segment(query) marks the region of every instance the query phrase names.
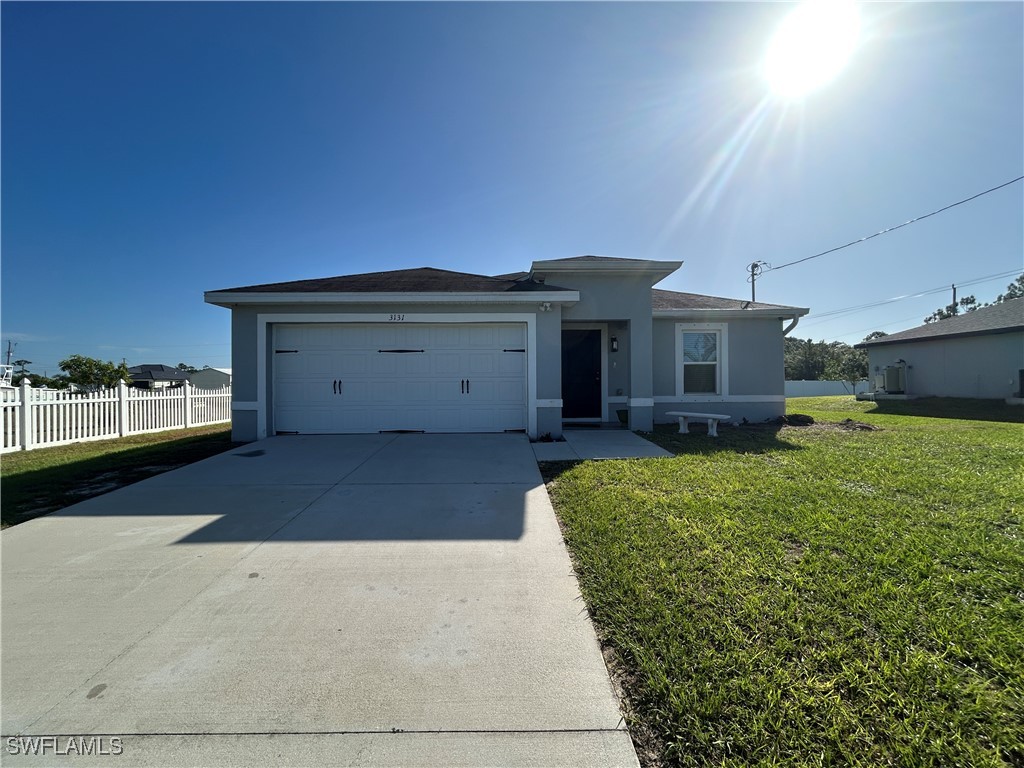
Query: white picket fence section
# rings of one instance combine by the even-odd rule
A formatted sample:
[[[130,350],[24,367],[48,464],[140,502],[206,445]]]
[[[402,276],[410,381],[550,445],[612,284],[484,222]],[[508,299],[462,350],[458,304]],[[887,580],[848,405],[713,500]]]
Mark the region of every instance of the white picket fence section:
[[[790,398],[827,396],[838,395],[850,395],[873,390],[866,379],[857,382],[854,392],[849,381],[819,380],[785,380],[785,397]]]
[[[117,388],[89,393],[75,393],[59,390],[35,389],[23,382],[21,387],[3,389],[0,398],[2,410],[2,442],[0,453],[49,447],[77,442],[117,438],[127,435],[186,428],[231,421],[231,388],[216,390],[197,389],[186,382],[182,387],[155,391],[130,388],[122,381]]]

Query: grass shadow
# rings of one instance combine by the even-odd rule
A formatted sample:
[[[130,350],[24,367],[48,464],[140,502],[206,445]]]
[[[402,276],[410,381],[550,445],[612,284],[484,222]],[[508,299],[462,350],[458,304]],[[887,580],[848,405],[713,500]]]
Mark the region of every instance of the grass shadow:
[[[654,432],[644,434],[645,438],[677,456],[688,455],[711,455],[724,452],[744,454],[759,454],[778,451],[804,450],[804,447],[781,439],[780,434],[785,425],[771,423],[751,424],[733,427],[719,424],[718,437],[708,437],[706,424],[689,425],[689,434],[679,434],[677,424],[656,425]]]
[[[874,402],[875,408],[863,411],[866,414],[909,416],[1024,424],[1024,407],[1017,405],[1010,405],[1000,400],[933,397],[902,401],[892,400],[880,400]]]
[[[2,481],[2,504],[0,508],[0,522],[6,527],[45,515],[84,500],[223,452],[233,447],[229,429],[209,434],[194,435],[115,450],[79,459],[72,457],[63,462],[46,464],[45,457],[18,454],[18,461],[5,459]],[[94,450],[103,446],[98,442],[72,445],[64,448]],[[17,465],[37,461],[45,465],[36,469],[22,468]],[[42,449],[47,452],[60,449]]]

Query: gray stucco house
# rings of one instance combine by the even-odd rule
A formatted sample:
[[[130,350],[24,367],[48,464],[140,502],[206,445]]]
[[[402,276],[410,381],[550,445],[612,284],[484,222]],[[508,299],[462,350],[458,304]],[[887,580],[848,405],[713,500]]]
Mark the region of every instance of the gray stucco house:
[[[678,269],[682,263],[586,256],[534,262],[528,272],[487,276],[424,268],[267,284],[207,292],[204,300],[232,310],[233,439],[247,442],[280,433],[350,433],[387,431],[466,432],[524,431],[532,437],[561,435],[564,423],[617,421],[617,411],[627,411],[630,429],[648,431],[671,410],[727,413],[734,419],[762,420],[784,414],[783,337],[808,309],[654,289],[654,285]]]
[[[876,393],[897,393],[910,397],[933,396],[1003,399],[1023,396],[1021,390],[1024,373],[1024,298],[1017,298],[855,345],[868,351],[869,375],[876,380]],[[903,370],[886,382],[886,371]]]

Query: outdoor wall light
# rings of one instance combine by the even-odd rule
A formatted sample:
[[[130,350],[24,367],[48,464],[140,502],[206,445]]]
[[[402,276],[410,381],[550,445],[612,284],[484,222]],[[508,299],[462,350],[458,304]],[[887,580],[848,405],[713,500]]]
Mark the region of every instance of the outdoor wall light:
[[[610,351],[614,353],[618,351],[618,341],[617,337],[613,336],[610,339]]]

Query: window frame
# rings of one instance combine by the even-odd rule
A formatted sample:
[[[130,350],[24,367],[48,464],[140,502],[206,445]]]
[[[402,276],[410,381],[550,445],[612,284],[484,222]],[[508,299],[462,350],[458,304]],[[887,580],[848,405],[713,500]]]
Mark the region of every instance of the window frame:
[[[728,395],[728,323],[675,323],[675,363],[676,399],[683,402],[694,402],[724,400]],[[715,393],[684,393],[684,369],[686,364],[684,360],[683,349],[684,333],[716,333],[718,338],[718,351],[716,389]]]

